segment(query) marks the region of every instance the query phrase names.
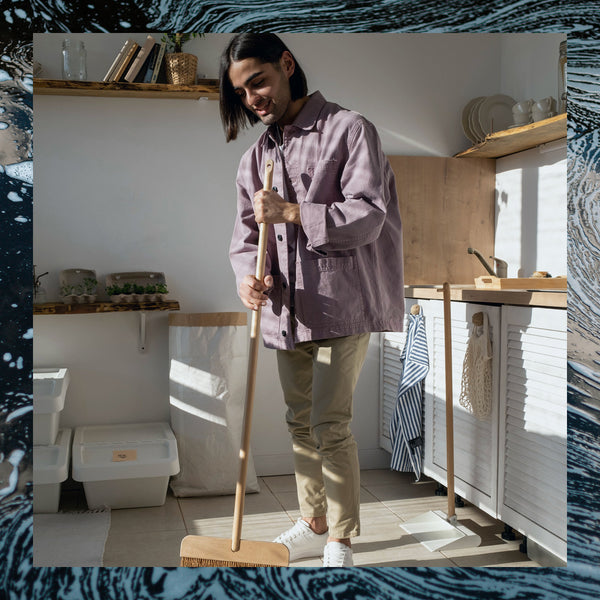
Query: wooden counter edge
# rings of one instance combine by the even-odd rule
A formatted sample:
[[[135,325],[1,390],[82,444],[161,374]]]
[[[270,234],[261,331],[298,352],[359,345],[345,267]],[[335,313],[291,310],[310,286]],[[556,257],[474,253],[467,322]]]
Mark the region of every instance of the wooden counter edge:
[[[456,285],[451,287],[451,300],[464,302],[498,304],[504,304],[553,308],[567,308],[567,291],[527,290],[498,290],[476,289],[474,285]],[[405,297],[413,299],[432,299],[439,300],[443,298],[441,286],[428,286],[410,285],[405,287]]]

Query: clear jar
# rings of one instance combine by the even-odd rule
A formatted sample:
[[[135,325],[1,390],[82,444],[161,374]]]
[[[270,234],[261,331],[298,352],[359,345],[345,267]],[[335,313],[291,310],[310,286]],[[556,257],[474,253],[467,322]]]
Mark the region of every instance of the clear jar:
[[[64,39],[62,45],[62,77],[66,80],[79,80],[83,81],[87,79],[86,54],[86,50],[83,42],[69,39]]]
[[[567,42],[566,40],[560,43],[559,51],[558,70],[558,100],[557,113],[565,113],[567,109]]]

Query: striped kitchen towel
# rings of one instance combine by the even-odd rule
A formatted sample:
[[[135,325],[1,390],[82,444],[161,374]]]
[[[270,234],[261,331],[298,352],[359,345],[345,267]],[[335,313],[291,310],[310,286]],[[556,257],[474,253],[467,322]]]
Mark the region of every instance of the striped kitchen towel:
[[[399,382],[396,406],[390,424],[390,433],[392,448],[391,469],[399,471],[414,471],[417,481],[420,477],[422,468],[422,417],[423,381],[429,370],[429,362],[425,327],[423,315],[420,313],[416,315],[408,315],[409,320],[406,341],[400,357],[402,372]]]

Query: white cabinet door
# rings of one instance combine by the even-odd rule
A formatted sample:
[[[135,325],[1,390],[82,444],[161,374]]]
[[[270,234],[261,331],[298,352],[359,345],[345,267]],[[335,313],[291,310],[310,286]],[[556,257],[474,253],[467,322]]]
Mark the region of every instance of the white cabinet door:
[[[565,310],[555,309],[506,306],[502,309],[503,356],[500,394],[501,402],[499,474],[499,518],[566,561],[567,507],[567,391],[566,387],[567,315]]]
[[[495,516],[497,508],[498,409],[498,384],[500,356],[500,308],[496,306],[452,302],[451,311],[454,447],[455,492],[489,514]],[[423,307],[426,323],[430,361],[430,372],[426,379],[424,440],[425,444],[424,473],[447,486],[446,467],[446,403],[443,302],[431,300]],[[492,370],[492,405],[491,416],[480,420],[459,404],[464,357],[472,329],[472,316],[479,311],[488,314],[493,349]]]

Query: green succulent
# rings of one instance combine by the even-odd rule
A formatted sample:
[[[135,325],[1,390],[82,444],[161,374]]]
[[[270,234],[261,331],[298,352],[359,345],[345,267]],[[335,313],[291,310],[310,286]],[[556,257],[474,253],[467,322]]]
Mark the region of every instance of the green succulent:
[[[83,282],[83,286],[86,294],[92,295],[94,292],[98,283],[98,281],[94,278],[84,278]]]
[[[122,294],[122,288],[119,286],[115,284],[116,285],[111,285],[106,287],[106,291],[109,296],[118,295]]]
[[[190,39],[198,37],[202,37],[205,35],[202,33],[197,33],[193,32],[187,33],[172,33],[170,32],[163,35],[161,39],[162,42],[166,42],[167,46],[167,51],[170,52],[178,53],[182,52],[182,45]]]

